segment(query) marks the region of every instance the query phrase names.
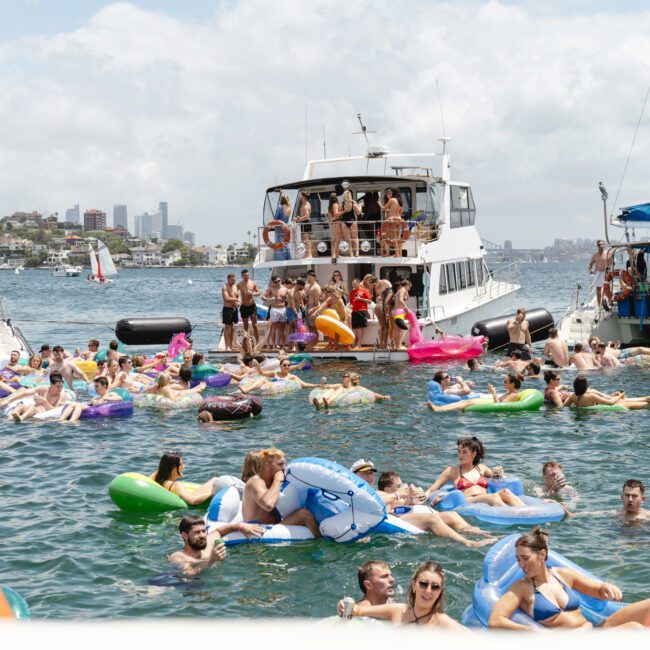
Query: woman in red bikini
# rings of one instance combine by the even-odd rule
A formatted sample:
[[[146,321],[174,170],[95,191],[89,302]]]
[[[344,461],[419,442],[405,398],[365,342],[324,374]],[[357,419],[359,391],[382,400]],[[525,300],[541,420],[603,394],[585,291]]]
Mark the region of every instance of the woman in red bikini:
[[[544,391],[544,399],[545,403],[552,404],[561,408],[565,400],[570,396],[571,392],[567,386],[561,385],[561,379],[559,373],[552,370],[544,372],[544,379],[547,385]]]
[[[474,436],[457,440],[459,465],[447,467],[426,492],[427,497],[447,483],[452,483],[455,488],[463,492],[468,502],[481,503],[486,503],[493,506],[523,506],[523,502],[509,490],[505,488],[494,493],[488,493],[488,478],[498,478],[503,476],[503,470],[499,465],[492,470],[480,462],[485,457],[485,449],[481,441]],[[433,505],[442,499],[444,495],[438,495],[431,504]]]

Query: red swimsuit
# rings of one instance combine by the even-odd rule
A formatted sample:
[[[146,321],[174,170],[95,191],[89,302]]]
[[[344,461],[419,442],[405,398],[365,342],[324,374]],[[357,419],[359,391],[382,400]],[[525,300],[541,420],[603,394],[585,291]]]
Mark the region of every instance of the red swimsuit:
[[[460,476],[456,484],[456,489],[464,491],[472,487],[477,486],[487,489],[488,487],[488,483],[487,478],[480,473],[480,469],[476,468],[480,475],[480,478],[475,482],[473,482],[464,477],[460,471],[460,467],[459,470]]]

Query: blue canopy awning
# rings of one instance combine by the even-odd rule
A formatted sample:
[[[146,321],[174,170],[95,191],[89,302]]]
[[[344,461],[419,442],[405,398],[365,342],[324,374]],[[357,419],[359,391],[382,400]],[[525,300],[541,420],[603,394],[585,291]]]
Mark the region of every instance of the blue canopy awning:
[[[618,218],[622,221],[650,222],[650,203],[649,203],[621,208],[621,213]]]

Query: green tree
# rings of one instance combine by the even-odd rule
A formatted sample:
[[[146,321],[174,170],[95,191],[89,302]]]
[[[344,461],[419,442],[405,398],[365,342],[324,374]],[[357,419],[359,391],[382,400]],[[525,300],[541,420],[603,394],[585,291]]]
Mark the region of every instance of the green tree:
[[[170,239],[165,242],[162,247],[162,253],[166,253],[171,251],[178,250],[184,255],[188,249],[185,245],[181,240],[177,239]]]

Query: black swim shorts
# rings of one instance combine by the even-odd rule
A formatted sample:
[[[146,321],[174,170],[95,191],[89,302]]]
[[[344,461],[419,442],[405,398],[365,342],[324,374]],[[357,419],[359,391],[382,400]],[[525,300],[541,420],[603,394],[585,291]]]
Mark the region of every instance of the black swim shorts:
[[[242,318],[249,318],[256,314],[257,307],[255,303],[251,305],[240,305],[239,312]]]
[[[304,234],[311,234],[312,230],[312,225],[310,221],[306,221],[302,222],[298,222],[301,228],[301,233]]]
[[[238,311],[236,307],[225,307],[225,305],[222,309],[222,321],[224,325],[234,325],[238,323]]]
[[[367,309],[362,311],[353,311],[351,319],[353,329],[366,328],[368,324],[368,319],[369,315]]]

